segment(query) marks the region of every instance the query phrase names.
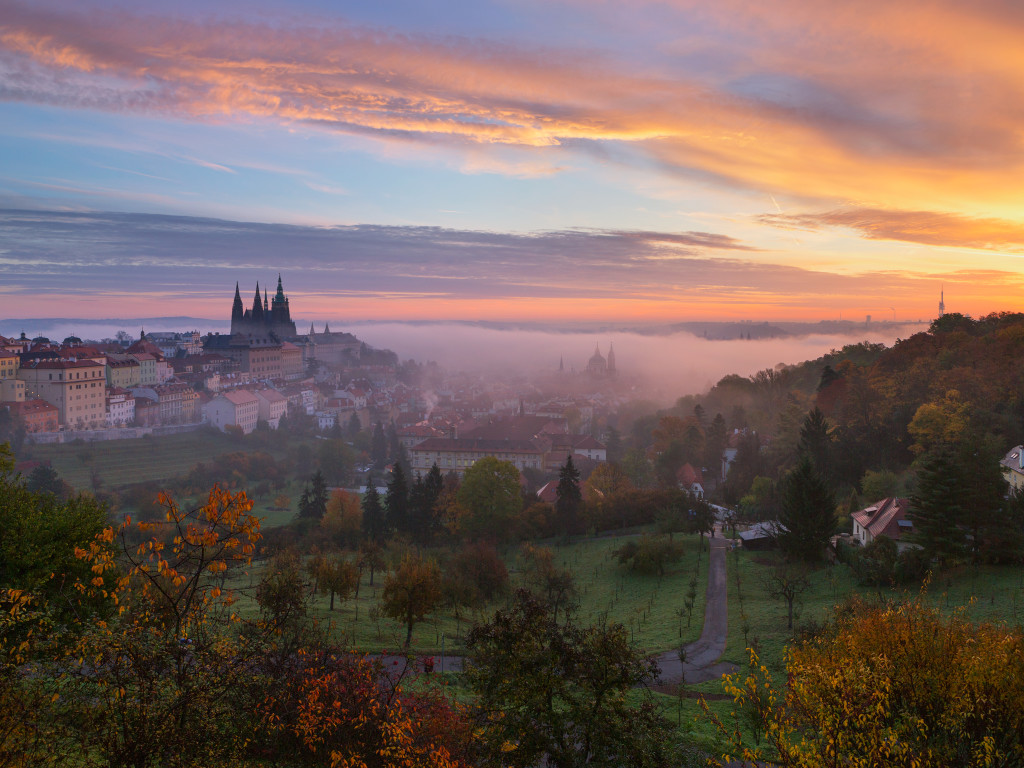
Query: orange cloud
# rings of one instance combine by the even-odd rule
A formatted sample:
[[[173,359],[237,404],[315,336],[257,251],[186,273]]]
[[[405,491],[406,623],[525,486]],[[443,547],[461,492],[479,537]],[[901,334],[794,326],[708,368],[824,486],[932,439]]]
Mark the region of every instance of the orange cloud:
[[[823,227],[842,227],[853,229],[868,239],[904,241],[939,246],[1020,252],[1024,250],[1024,223],[991,218],[978,218],[940,212],[888,210],[864,208],[851,208],[812,214],[784,215],[766,215],[759,218],[764,222],[785,228],[816,229]]]
[[[19,67],[16,88],[8,87],[6,98],[215,120],[269,119],[385,138],[447,144],[466,153],[463,167],[525,175],[555,172],[565,163],[509,164],[486,156],[487,147],[559,148],[574,153],[614,142],[652,159],[671,176],[768,191],[792,199],[851,201],[860,206],[933,208],[982,215],[986,207],[1012,219],[1024,156],[1019,127],[1024,119],[1024,59],[1019,18],[997,14],[995,4],[849,2],[838,5],[786,0],[761,4],[725,0],[721,3],[676,2],[681,22],[693,18],[713,28],[706,42],[682,35],[643,67],[610,55],[454,39],[433,39],[328,23],[263,25],[238,21],[201,23],[163,17],[107,13],[57,14],[10,1],[1,3],[0,52]]]

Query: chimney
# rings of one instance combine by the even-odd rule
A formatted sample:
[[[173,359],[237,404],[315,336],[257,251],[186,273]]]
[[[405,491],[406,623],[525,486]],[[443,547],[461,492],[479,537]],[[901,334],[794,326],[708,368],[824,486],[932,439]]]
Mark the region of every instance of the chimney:
[[[1018,458],[1019,468],[1024,471],[1024,446],[1020,446],[1018,450]]]

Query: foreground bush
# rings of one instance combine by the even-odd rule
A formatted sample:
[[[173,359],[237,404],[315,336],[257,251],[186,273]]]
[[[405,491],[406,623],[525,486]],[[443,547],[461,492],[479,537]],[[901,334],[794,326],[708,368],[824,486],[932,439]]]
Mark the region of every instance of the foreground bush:
[[[734,757],[771,766],[909,766],[1015,766],[1024,764],[1024,636],[1019,629],[969,623],[959,615],[945,616],[918,600],[902,605],[870,606],[858,600],[838,610],[836,620],[820,636],[789,652],[787,687],[776,686],[752,652],[750,670],[727,678],[726,689],[732,694],[754,739],[741,737],[739,729],[719,726],[732,743]]]

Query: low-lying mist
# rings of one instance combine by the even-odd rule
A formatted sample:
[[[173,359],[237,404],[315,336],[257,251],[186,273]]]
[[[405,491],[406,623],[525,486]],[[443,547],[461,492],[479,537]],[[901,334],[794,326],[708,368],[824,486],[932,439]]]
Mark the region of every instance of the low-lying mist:
[[[610,343],[614,345],[616,368],[622,377],[643,379],[645,391],[637,394],[661,400],[673,400],[682,395],[706,391],[723,376],[734,373],[746,376],[781,363],[792,364],[819,357],[833,349],[867,340],[892,345],[897,335],[883,328],[856,336],[834,335],[814,335],[763,340],[708,340],[683,331],[659,336],[620,331],[567,333],[536,330],[508,330],[452,324],[413,325],[396,323],[357,325],[348,329],[372,346],[393,349],[402,360],[435,361],[445,369],[489,372],[501,376],[534,375],[556,371],[562,359],[566,370],[583,371],[597,344],[606,358]]]

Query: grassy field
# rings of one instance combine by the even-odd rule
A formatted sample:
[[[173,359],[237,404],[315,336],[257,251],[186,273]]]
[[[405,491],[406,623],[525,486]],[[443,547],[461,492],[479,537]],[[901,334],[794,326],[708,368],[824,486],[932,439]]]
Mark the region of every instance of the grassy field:
[[[661,577],[632,574],[618,565],[611,553],[630,537],[598,537],[578,540],[567,545],[554,547],[556,563],[575,572],[579,601],[578,618],[588,623],[605,619],[617,620],[629,628],[633,642],[650,653],[670,650],[698,638],[703,622],[703,609],[707,570],[707,552],[701,553],[698,569],[698,537],[683,537],[685,555]],[[329,595],[319,593],[312,603],[314,616],[333,624],[335,633],[343,633],[348,644],[359,649],[374,652],[400,649],[405,640],[405,628],[396,621],[380,615],[379,602],[386,574],[378,572],[371,587],[368,573],[364,573],[358,597],[342,603],[336,600],[334,612],[329,610]],[[457,617],[450,611],[440,610],[415,627],[411,649],[415,653],[440,654],[443,635],[445,652],[462,654],[464,635],[473,622],[485,619],[504,603],[499,602]],[[231,585],[250,595],[267,567],[267,562],[257,562],[249,569],[234,573]],[[685,615],[681,618],[675,611],[681,609],[691,576],[697,572],[697,600],[688,628]],[[506,555],[514,589],[521,578],[522,557],[518,548],[511,548]],[[240,616],[255,617],[256,605],[251,599],[245,597],[238,605]],[[402,553],[395,548],[389,556],[397,562]]]
[[[167,480],[186,473],[197,463],[210,462],[223,454],[245,450],[266,450],[274,455],[274,450],[248,447],[229,436],[212,430],[154,437],[86,443],[51,444],[30,446],[28,450],[32,460],[50,461],[62,479],[78,490],[90,489],[92,472],[96,472],[108,487],[154,480]]]

